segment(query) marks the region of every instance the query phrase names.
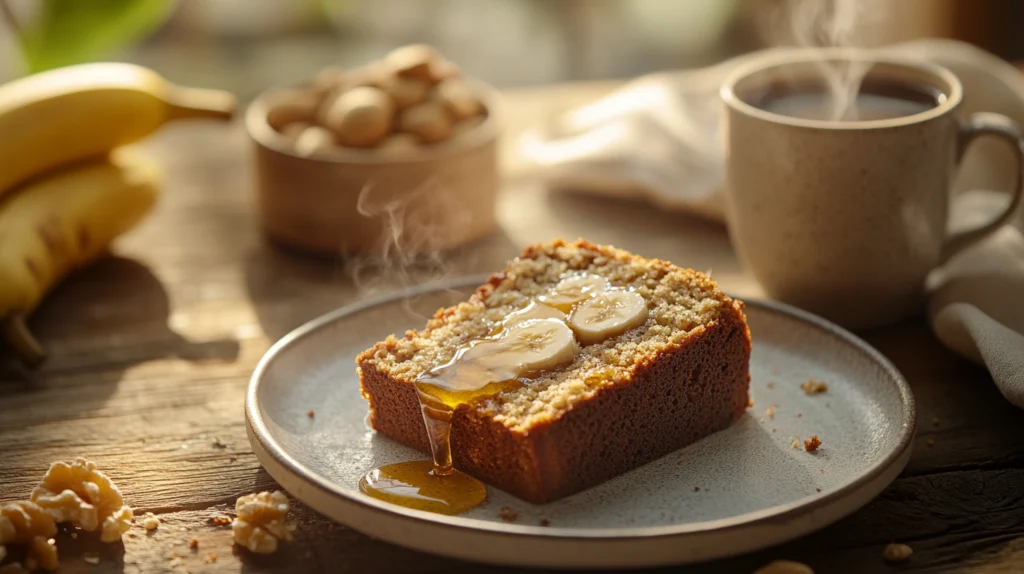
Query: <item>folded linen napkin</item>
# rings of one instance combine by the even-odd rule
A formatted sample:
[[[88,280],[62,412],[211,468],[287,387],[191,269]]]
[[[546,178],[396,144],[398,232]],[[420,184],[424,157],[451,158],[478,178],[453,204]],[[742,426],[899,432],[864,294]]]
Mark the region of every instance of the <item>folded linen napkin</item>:
[[[731,70],[756,54],[747,54],[707,68],[653,74],[636,79],[598,101],[570,111],[522,134],[515,149],[522,167],[555,187],[647,200],[663,208],[687,212],[724,224],[722,110],[717,90]],[[960,254],[930,277],[929,317],[936,336],[955,352],[987,367],[1004,397],[1024,409],[1024,236],[1018,228],[1010,226]],[[1024,76],[1011,64],[968,44],[951,40],[928,39],[889,46],[880,51],[936,62],[952,70],[963,81],[965,92],[962,115],[983,111],[1002,113],[1024,125]],[[1014,181],[1015,159],[995,141],[981,140],[965,156],[954,190],[960,199],[955,203],[953,227],[984,222],[1005,206],[1005,193],[965,191],[1008,188]],[[1024,210],[1020,210],[1017,226],[1024,229]]]

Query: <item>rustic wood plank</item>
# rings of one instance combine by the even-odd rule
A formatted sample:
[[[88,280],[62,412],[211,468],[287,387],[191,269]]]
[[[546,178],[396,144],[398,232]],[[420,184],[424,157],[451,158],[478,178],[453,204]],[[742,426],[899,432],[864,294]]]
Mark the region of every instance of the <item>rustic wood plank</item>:
[[[722,227],[635,203],[551,193],[525,179],[502,148],[511,182],[500,197],[502,232],[480,244],[401,272],[377,261],[336,261],[299,257],[265,243],[253,219],[247,144],[239,126],[193,125],[168,129],[143,146],[162,161],[168,173],[164,196],[154,216],[116,246],[117,255],[76,275],[56,290],[34,316],[31,324],[52,352],[51,360],[40,372],[28,373],[4,357],[0,366],[0,503],[25,497],[51,461],[85,455],[109,472],[138,512],[158,511],[165,524],[152,536],[136,528],[122,545],[100,546],[88,536],[59,537],[66,572],[281,572],[285,571],[464,572],[516,572],[438,558],[376,542],[330,522],[300,504],[296,507],[297,539],[277,556],[263,559],[233,548],[227,530],[206,524],[210,516],[227,512],[237,495],[275,487],[248,448],[241,408],[248,375],[267,347],[286,332],[323,312],[378,292],[449,276],[494,271],[523,245],[560,236],[583,236],[701,269],[711,269],[724,288],[747,297],[761,292],[735,259]],[[997,394],[985,371],[945,351],[919,319],[865,336],[895,362],[913,386],[919,409],[918,441],[905,475],[860,512],[810,537],[770,550],[686,571],[746,572],[777,557],[793,557],[813,565],[821,572],[941,572],[966,567],[978,572],[1017,572],[1024,563],[1024,506],[1019,487],[1024,481],[1024,417]],[[509,125],[518,126],[609,90],[605,84],[525,92],[509,99]],[[881,561],[881,547],[891,540],[908,541],[917,551],[908,564],[890,568]],[[83,552],[102,551],[99,567],[84,563]],[[201,541],[197,554],[186,548],[192,536]],[[216,563],[203,563],[207,551],[218,555]],[[181,555],[184,564],[171,568],[173,554]]]

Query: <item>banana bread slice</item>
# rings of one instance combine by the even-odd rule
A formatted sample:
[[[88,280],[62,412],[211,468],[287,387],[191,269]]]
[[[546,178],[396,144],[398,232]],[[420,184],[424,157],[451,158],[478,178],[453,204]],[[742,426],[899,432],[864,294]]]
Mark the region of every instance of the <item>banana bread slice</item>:
[[[378,432],[426,453],[431,452],[414,383],[425,372],[452,359],[460,346],[487,336],[506,317],[541,297],[569,273],[599,274],[615,286],[632,289],[646,299],[649,314],[642,325],[601,342],[581,346],[570,364],[525,380],[521,387],[457,407],[452,418],[451,447],[455,467],[532,503],[543,503],[576,493],[719,431],[738,419],[748,407],[750,336],[740,301],[725,296],[707,275],[655,259],[646,259],[607,245],[561,241],[528,247],[505,270],[492,276],[468,301],[437,312],[422,331],[407,331],[403,337],[391,336],[356,357],[363,395],[369,402],[371,424]]]

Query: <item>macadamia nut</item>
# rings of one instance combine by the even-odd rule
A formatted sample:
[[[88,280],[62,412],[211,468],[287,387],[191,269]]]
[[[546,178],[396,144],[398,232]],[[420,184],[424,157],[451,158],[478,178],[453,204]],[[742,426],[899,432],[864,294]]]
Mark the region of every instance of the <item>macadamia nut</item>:
[[[427,101],[411,107],[403,111],[400,117],[399,124],[401,131],[415,135],[420,142],[427,143],[439,142],[450,137],[452,129],[452,121],[445,109],[438,101]]]
[[[324,124],[335,133],[336,139],[342,145],[357,147],[372,147],[384,139],[390,132],[394,106],[389,96],[379,89],[371,87],[356,87],[342,94],[329,106],[324,118]]]

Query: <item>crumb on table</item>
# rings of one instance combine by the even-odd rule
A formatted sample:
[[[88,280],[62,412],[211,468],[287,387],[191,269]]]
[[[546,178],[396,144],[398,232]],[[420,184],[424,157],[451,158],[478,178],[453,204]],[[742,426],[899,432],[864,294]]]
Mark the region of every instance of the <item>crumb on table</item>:
[[[884,548],[882,554],[885,560],[893,562],[901,562],[906,560],[914,553],[911,547],[905,544],[891,543]]]
[[[546,518],[542,518],[539,523],[541,527],[546,527],[550,526],[550,520]]]
[[[803,563],[787,560],[776,560],[756,570],[753,574],[814,574],[813,569]]]
[[[925,442],[926,444],[926,446],[930,447],[934,445],[935,443],[934,439],[930,438],[927,438]]]
[[[143,525],[146,531],[151,531],[156,530],[160,525],[160,520],[151,512],[146,512],[144,516]]]
[[[793,440],[791,444],[791,447],[795,449],[799,448],[799,443],[797,440]]]
[[[819,448],[822,442],[817,435],[812,435],[809,439],[805,440],[804,443],[805,451],[813,453]]]
[[[693,492],[697,492],[700,491],[700,487],[699,486],[695,486],[693,490],[695,491]]]
[[[189,542],[189,548],[193,549],[197,549],[199,547],[199,543],[198,539],[194,538],[192,538]]]
[[[766,386],[767,386],[768,389],[774,389],[775,387],[775,386],[774,382],[768,382]]]
[[[804,393],[809,395],[820,394],[828,391],[828,384],[822,381],[813,378],[801,384],[801,388],[804,392]]]
[[[214,563],[217,562],[217,555],[211,552],[207,554],[204,558],[204,562],[208,564]]]
[[[217,516],[209,519],[210,523],[215,526],[222,526],[231,525],[232,519],[228,517],[224,516]]]
[[[518,513],[514,512],[508,507],[502,507],[499,512],[499,517],[504,521],[509,522],[513,522],[518,519]]]
[[[312,410],[307,411],[306,416],[309,418],[314,418],[315,416],[315,411],[311,409]]]
[[[771,418],[774,418],[775,412],[774,408],[769,407],[766,411],[766,415]]]

